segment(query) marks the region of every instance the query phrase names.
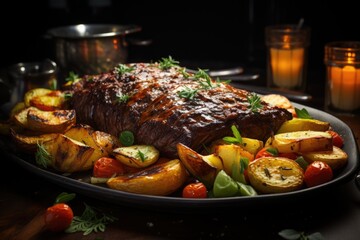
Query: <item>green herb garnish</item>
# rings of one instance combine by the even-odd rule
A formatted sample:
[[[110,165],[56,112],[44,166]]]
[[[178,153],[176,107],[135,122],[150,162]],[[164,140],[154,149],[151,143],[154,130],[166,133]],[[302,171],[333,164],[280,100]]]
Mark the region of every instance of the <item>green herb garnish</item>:
[[[138,154],[142,162],[144,162],[146,160],[147,156],[146,157],[145,153],[141,152],[143,151],[138,150]]]
[[[109,215],[104,214],[103,213],[101,217],[98,217],[99,212],[95,211],[95,209],[86,204],[85,205],[85,209],[83,213],[80,217],[78,216],[74,216],[73,221],[72,221],[70,226],[65,231],[66,233],[83,232],[84,232],[83,235],[87,235],[93,232],[104,232],[107,224],[113,222],[118,219],[117,218]]]
[[[179,91],[178,94],[179,97],[188,99],[192,100],[196,95],[198,91],[198,89],[193,89],[186,86],[184,90]]]
[[[74,193],[68,194],[70,193],[63,192],[62,193],[58,195],[56,199],[54,204],[59,203],[65,203],[75,198],[76,194]]]
[[[159,62],[159,66],[161,70],[166,70],[172,67],[177,67],[179,66],[179,62],[175,60],[170,56],[167,58],[161,58],[163,59]]]
[[[82,79],[79,77],[80,76],[76,74],[72,71],[70,71],[68,77],[64,80],[67,82],[66,85],[71,85],[76,82]]]
[[[195,79],[199,80],[199,82],[202,88],[207,90],[213,88],[211,77],[206,73],[206,70],[198,69],[198,71],[194,74]],[[204,80],[206,81],[201,81]]]
[[[66,92],[64,94],[64,98],[67,99],[71,98],[73,95],[72,93]]]
[[[247,95],[247,99],[250,104],[250,110],[253,112],[259,112],[257,111],[263,107],[263,105],[261,103],[261,98],[255,93],[249,93],[251,94]]]
[[[57,88],[57,80],[58,79],[54,78],[50,80],[50,89],[52,90],[56,90]]]
[[[283,238],[289,240],[323,240],[325,239],[322,235],[321,233],[317,232],[307,235],[306,236],[304,232],[300,232],[293,229],[284,229],[277,234]]]
[[[116,97],[118,102],[122,103],[126,103],[130,97],[129,95],[125,94],[124,94],[119,91],[119,92],[116,93]]]
[[[135,68],[136,67],[131,67],[124,64],[120,64],[116,67],[115,68],[115,72],[120,75],[124,75],[123,74],[132,72]]]
[[[37,145],[37,152],[35,154],[35,158],[36,162],[38,165],[43,167],[46,168],[49,166],[52,161],[52,157],[51,156],[47,151],[43,145],[38,142]]]
[[[301,110],[297,108],[295,108],[295,112],[296,112],[298,118],[309,119],[313,119],[312,115],[311,117],[310,115],[306,109],[304,108],[301,109]]]
[[[129,146],[133,145],[134,141],[134,136],[132,132],[130,131],[124,131],[120,133],[119,139],[122,145],[125,146]]]
[[[182,74],[185,79],[187,79],[191,76],[190,75],[187,71],[186,73],[186,68],[181,68],[179,72]]]
[[[278,150],[276,148],[270,147],[266,149],[266,152],[268,152],[273,156],[278,156]]]
[[[234,136],[234,137],[227,136],[223,138],[224,141],[228,143],[241,144],[242,144],[242,138],[240,134],[240,133],[235,125],[232,125],[231,128],[232,132]]]

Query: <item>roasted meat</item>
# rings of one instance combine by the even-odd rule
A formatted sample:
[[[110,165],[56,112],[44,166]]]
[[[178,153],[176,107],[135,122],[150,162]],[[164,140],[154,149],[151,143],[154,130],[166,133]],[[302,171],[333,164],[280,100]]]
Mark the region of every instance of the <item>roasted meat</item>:
[[[165,68],[158,64],[136,63],[138,64],[128,64],[125,71],[116,70],[98,75],[92,76],[85,76],[79,81],[72,85],[73,94],[69,104],[76,110],[78,122],[89,124],[95,128],[118,136],[124,129],[134,132],[136,143],[153,145],[165,156],[173,158],[177,157],[176,144],[180,142],[199,152],[206,144],[226,136],[232,136],[231,126],[236,125],[242,136],[265,140],[275,132],[283,122],[292,118],[291,113],[284,109],[270,106],[263,101],[258,109],[252,105],[248,97],[254,97],[253,93],[235,88],[227,84],[212,80],[201,70],[195,74],[187,74],[182,67],[174,66]]]

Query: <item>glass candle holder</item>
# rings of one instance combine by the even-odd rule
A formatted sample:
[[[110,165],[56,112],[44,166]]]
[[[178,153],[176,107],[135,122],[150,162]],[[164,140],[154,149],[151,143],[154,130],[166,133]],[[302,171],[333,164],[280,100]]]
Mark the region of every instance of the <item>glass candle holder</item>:
[[[327,108],[331,110],[335,110],[347,112],[354,112],[360,109],[360,42],[346,41],[340,42],[333,42],[325,44],[325,52],[324,61],[327,69],[326,78],[326,84],[325,103]]]
[[[307,50],[310,43],[310,28],[306,27],[300,28],[296,25],[276,25],[272,26],[265,27],[265,34],[267,50],[267,86],[270,87],[286,88],[288,89],[304,91],[306,84],[307,58]]]

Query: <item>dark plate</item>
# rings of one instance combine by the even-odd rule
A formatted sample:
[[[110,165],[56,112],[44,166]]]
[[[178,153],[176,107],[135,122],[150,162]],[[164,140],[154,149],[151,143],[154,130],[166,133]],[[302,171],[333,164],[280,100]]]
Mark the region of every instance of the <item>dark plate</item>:
[[[89,179],[90,173],[79,175],[74,175],[66,176],[37,167],[34,163],[34,160],[28,156],[21,155],[17,153],[3,140],[1,146],[5,148],[5,152],[9,155],[11,159],[27,170],[35,174],[77,193],[93,198],[117,204],[125,205],[129,205],[142,208],[151,208],[155,207],[160,210],[190,210],[221,209],[246,206],[248,207],[273,204],[275,203],[288,202],[295,199],[304,199],[304,201],[312,198],[324,190],[329,189],[354,179],[359,163],[359,153],[354,136],[350,128],[343,122],[337,118],[325,112],[306,106],[294,103],[294,106],[300,109],[305,107],[314,118],[330,122],[331,126],[344,138],[345,142],[343,149],[349,156],[347,165],[337,174],[333,180],[322,185],[287,193],[260,195],[252,197],[211,198],[203,199],[188,199],[177,197],[168,196],[164,197],[160,196],[152,196],[128,193],[110,189],[102,186],[93,185],[89,183]]]

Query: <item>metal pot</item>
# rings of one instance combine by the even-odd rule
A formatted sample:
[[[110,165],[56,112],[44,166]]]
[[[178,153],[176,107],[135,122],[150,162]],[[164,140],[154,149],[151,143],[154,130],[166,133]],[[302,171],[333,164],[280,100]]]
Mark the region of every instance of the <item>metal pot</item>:
[[[55,59],[61,71],[65,75],[72,71],[79,75],[92,74],[97,74],[108,71],[120,63],[126,63],[128,55],[127,43],[124,37],[129,34],[141,31],[141,27],[134,25],[93,24],[79,24],[55,28],[48,30],[46,36],[47,36],[54,40]]]

